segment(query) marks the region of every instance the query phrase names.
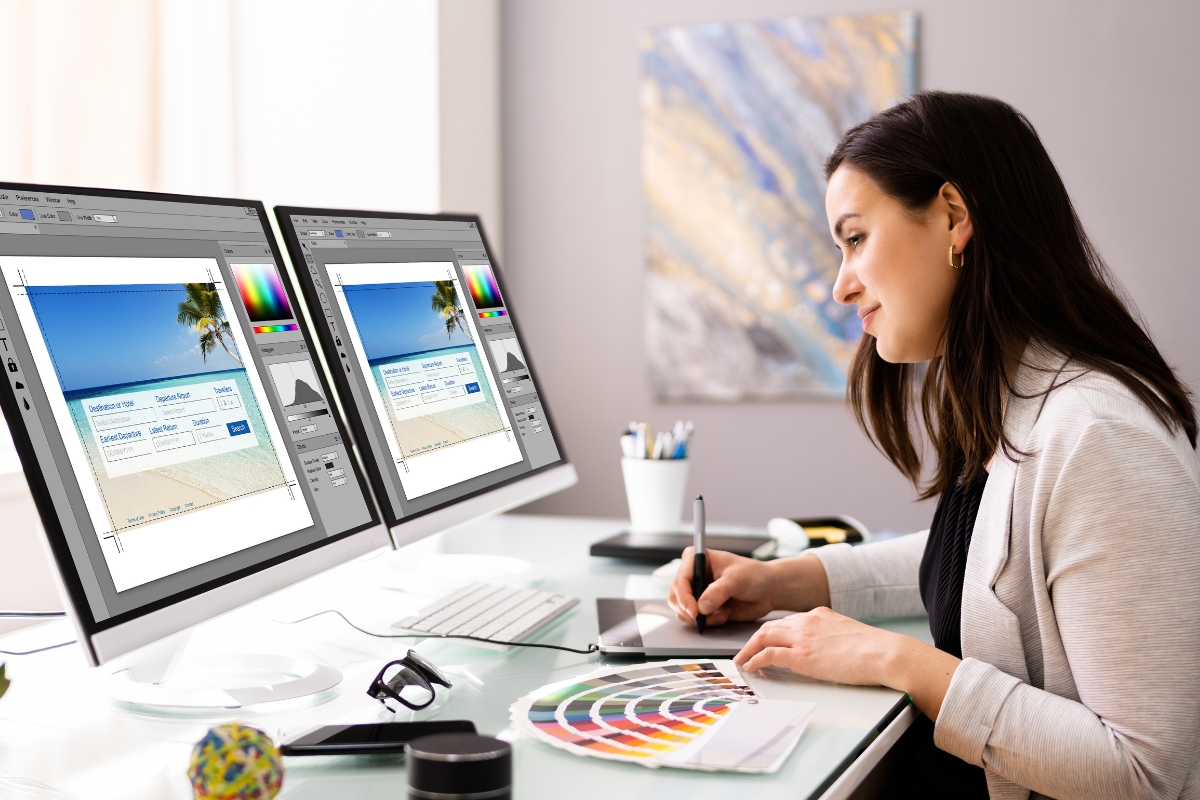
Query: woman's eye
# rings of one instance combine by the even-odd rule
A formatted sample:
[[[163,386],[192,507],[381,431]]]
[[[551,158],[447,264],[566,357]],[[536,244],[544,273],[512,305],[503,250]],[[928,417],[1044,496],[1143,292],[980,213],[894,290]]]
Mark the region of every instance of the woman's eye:
[[[852,248],[856,248],[862,239],[862,235],[852,235],[854,236],[847,237],[845,241]]]

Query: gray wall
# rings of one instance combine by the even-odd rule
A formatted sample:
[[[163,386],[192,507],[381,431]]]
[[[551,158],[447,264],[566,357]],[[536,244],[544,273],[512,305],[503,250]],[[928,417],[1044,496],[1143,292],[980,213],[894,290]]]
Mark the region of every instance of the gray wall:
[[[640,186],[637,33],[649,25],[877,10],[895,7],[856,0],[835,3],[799,0],[504,0],[502,4],[502,94],[506,268],[534,360],[569,454],[580,472],[580,485],[531,507],[545,513],[626,515],[615,436],[631,418],[667,425],[678,417],[696,420],[691,489],[705,493],[711,519],[760,524],[773,515],[849,512],[874,528],[914,529],[926,525],[933,512],[865,440],[841,403],[659,405],[650,397],[643,354],[641,190]],[[1200,387],[1195,304],[1200,294],[1194,242],[1200,170],[1198,146],[1200,55],[1200,4],[1185,2],[1089,2],[919,0],[901,5],[920,12],[921,87],[998,95],[1028,115],[1045,141],[1094,240],[1140,310],[1166,357],[1192,386]]]

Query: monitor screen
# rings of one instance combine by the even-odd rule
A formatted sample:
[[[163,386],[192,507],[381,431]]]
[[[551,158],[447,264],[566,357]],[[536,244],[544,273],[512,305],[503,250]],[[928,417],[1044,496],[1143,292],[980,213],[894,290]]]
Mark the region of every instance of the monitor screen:
[[[276,214],[343,401],[386,519],[391,526],[446,505],[566,463],[517,326],[519,318],[487,246],[477,217],[462,215],[422,215],[324,209],[276,207]]]
[[[379,523],[335,406],[277,252],[262,205],[246,201],[0,184],[0,353],[5,375],[2,401],[63,578],[85,631],[98,631],[228,583]]]

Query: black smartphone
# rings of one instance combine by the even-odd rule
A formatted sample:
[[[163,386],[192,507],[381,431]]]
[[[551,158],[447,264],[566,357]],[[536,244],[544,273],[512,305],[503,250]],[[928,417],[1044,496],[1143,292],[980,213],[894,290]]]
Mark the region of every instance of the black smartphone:
[[[324,726],[280,745],[281,754],[287,756],[318,755],[386,754],[403,753],[405,743],[427,735],[451,732],[477,732],[474,723],[467,720],[447,720],[443,721],[399,722],[369,724]]]

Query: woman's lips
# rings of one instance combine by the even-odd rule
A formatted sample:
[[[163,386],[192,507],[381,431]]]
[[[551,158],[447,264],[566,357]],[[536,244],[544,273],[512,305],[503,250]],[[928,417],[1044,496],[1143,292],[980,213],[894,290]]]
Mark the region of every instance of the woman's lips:
[[[863,328],[865,329],[870,320],[878,309],[879,305],[864,311],[860,310],[859,314],[861,319]]]

